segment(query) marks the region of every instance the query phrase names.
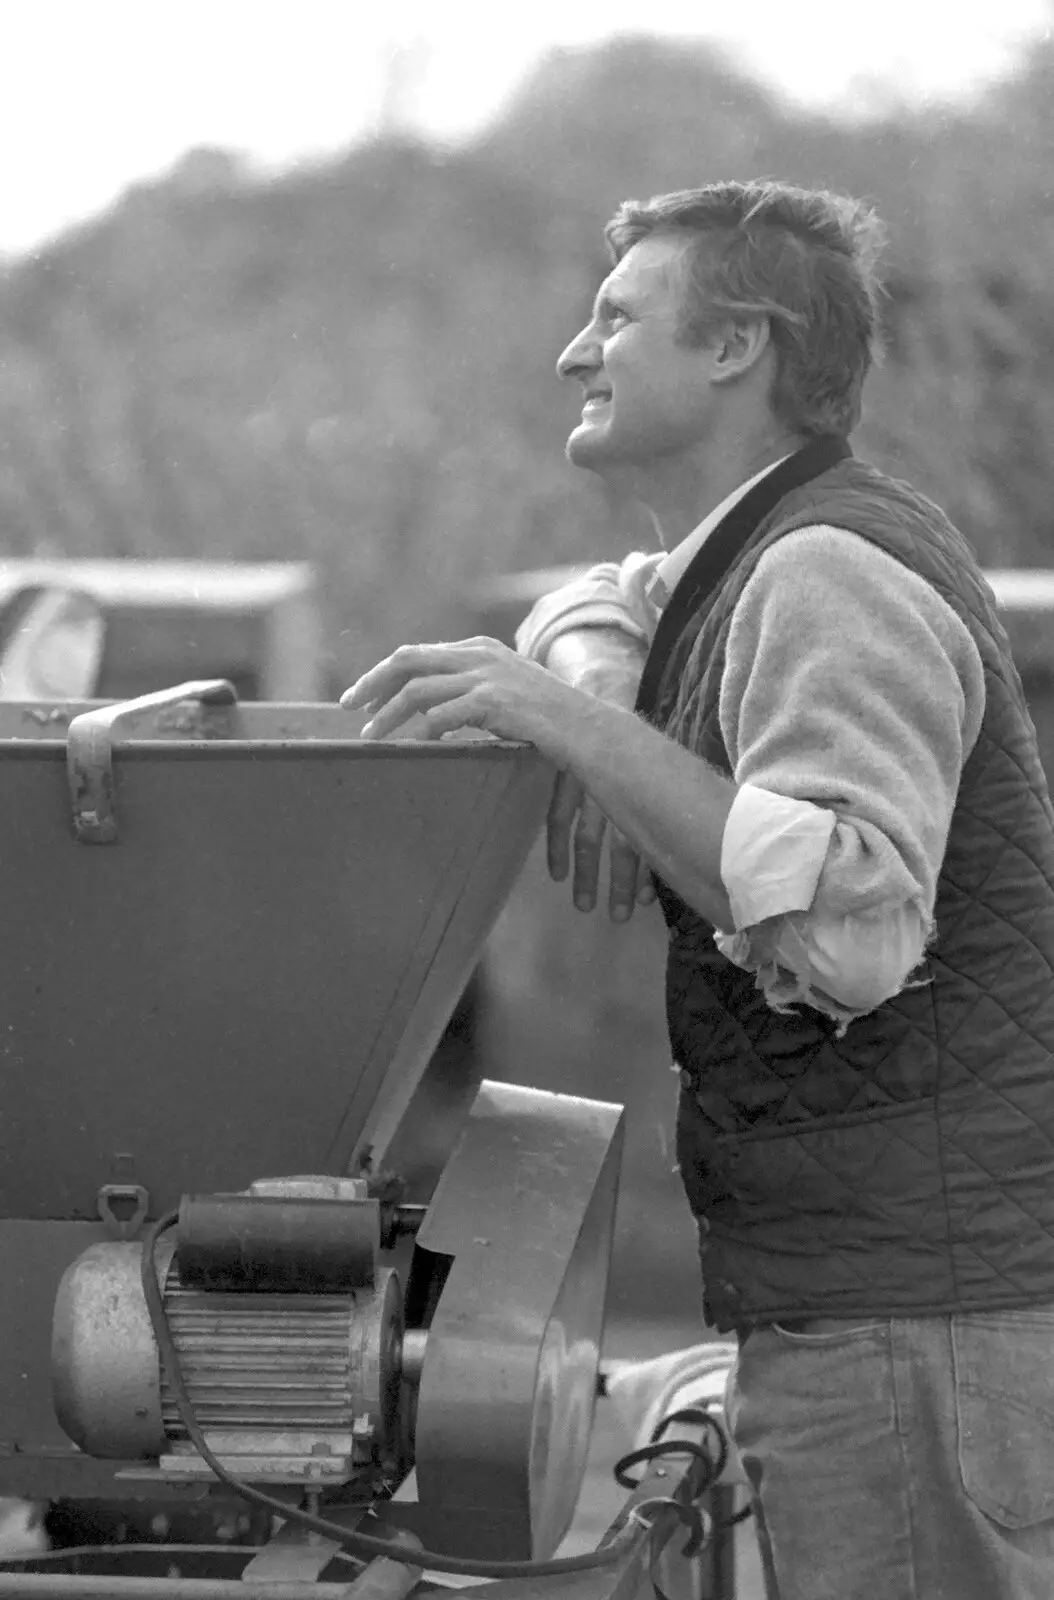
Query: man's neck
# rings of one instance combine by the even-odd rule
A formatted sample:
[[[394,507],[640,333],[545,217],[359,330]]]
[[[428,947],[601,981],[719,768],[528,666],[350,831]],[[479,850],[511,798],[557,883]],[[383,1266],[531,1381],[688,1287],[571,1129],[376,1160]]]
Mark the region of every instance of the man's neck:
[[[752,447],[711,456],[706,462],[680,464],[680,470],[660,473],[634,490],[649,514],[664,550],[672,550],[697,527],[704,518],[738,487],[768,467],[801,448],[803,441],[795,436],[781,434],[758,442]]]

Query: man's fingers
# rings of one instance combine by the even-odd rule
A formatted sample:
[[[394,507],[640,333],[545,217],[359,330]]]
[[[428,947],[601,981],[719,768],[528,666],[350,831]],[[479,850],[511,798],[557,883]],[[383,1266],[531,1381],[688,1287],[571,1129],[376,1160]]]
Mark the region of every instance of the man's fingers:
[[[637,853],[620,833],[612,828],[609,838],[609,914],[613,921],[627,921],[636,907],[640,875],[640,862]]]
[[[600,877],[601,850],[608,821],[588,795],[583,795],[574,834],[574,863],[573,896],[576,907],[584,912],[595,908]]]
[[[609,913],[614,921],[627,921],[637,905],[647,905],[656,898],[651,872],[627,840],[609,825],[606,817],[584,791],[578,779],[565,769],[558,774],[550,803],[547,824],[547,862],[550,875],[557,883],[567,880],[573,853],[574,873],[572,889],[575,905],[582,911],[591,911],[597,903],[601,874],[601,862],[605,837],[609,840]]]
[[[499,651],[505,648],[491,640],[480,637],[451,643],[422,644],[401,646],[363,675],[341,695],[339,703],[346,708],[359,709],[373,702],[384,703],[391,699],[402,687],[417,678],[467,671],[483,657],[493,656],[495,646]]]
[[[558,773],[549,807],[547,826],[547,863],[550,876],[557,882],[565,882],[570,868],[571,830],[583,797],[581,782],[565,769]]]
[[[445,676],[414,678],[383,702],[375,702],[370,720],[362,728],[360,737],[367,740],[382,740],[415,715],[428,712],[448,702],[459,700],[473,688],[473,680],[467,676]]]
[[[383,704],[391,700],[400,689],[415,677],[427,672],[443,671],[442,667],[436,665],[436,653],[446,648],[442,646],[402,646],[363,675],[340,696],[340,706],[356,710],[374,704]]]

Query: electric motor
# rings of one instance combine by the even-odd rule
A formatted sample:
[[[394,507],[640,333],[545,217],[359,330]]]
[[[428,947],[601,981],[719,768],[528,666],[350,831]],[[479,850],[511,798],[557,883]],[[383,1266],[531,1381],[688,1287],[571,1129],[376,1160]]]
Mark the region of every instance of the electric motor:
[[[191,1410],[213,1452],[234,1476],[270,1482],[331,1483],[394,1474],[406,1450],[400,1435],[402,1304],[397,1274],[377,1266],[378,1208],[360,1180],[321,1179],[269,1180],[244,1194],[184,1198],[176,1228],[158,1242],[155,1259],[165,1318]],[[141,1244],[114,1242],[92,1245],[66,1272],[57,1295],[53,1328],[53,1378],[56,1413],[65,1431],[88,1455],[127,1461],[153,1460],[168,1478],[212,1476],[187,1431],[170,1371],[166,1369],[143,1294]]]

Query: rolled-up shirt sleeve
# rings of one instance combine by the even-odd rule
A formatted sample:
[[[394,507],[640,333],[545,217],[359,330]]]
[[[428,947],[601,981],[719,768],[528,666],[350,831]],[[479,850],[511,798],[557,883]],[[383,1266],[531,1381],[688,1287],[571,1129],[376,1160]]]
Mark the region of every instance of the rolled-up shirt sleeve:
[[[942,597],[923,579],[867,540],[844,530],[816,527],[789,534],[766,553],[740,596],[730,626],[720,702],[721,727],[738,791],[724,831],[721,870],[736,927],[715,934],[721,952],[756,975],[770,1005],[780,1011],[803,1003],[830,1014],[842,1027],[906,987],[931,935],[936,888],[964,761],[977,737],[984,708],[983,667],[968,629]]]
[[[744,783],[737,791],[725,828],[722,846],[721,873],[737,928],[755,926],[775,915],[812,907],[836,820],[833,812]]]
[[[860,913],[831,911],[818,891],[837,821],[833,811],[745,784],[738,791],[724,832],[721,872],[730,897],[736,932],[714,934],[719,950],[738,965],[755,972],[772,1009],[787,1010],[802,1002],[831,1016],[841,1027],[900,990],[924,953],[931,922],[918,900],[909,900]]]

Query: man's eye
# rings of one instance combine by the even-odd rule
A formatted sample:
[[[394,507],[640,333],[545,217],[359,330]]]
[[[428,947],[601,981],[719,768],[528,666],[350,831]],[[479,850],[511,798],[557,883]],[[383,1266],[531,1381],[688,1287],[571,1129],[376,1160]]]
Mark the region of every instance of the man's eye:
[[[618,331],[628,323],[630,319],[628,313],[618,310],[613,310],[609,315],[607,320],[609,329],[614,332]]]

